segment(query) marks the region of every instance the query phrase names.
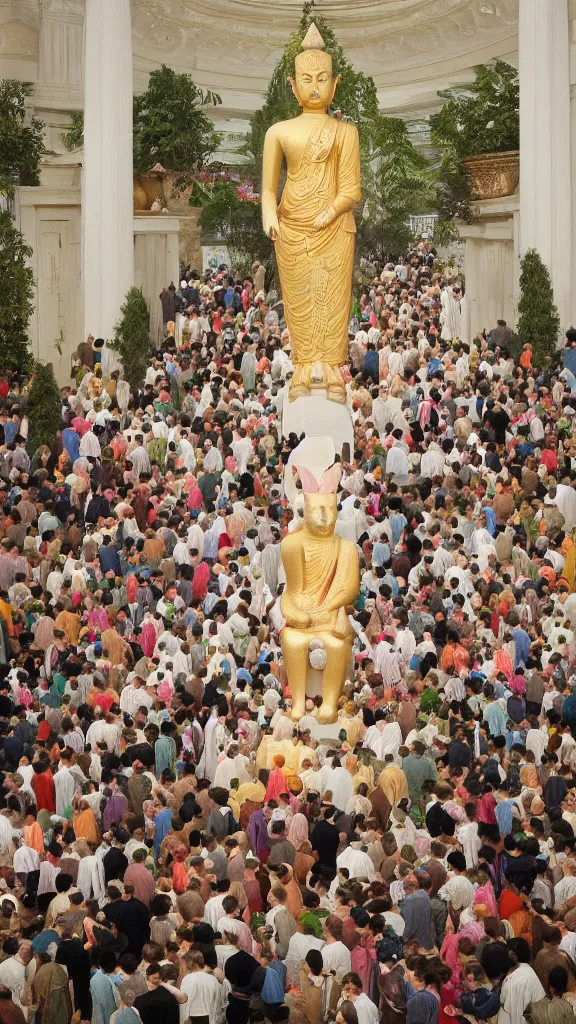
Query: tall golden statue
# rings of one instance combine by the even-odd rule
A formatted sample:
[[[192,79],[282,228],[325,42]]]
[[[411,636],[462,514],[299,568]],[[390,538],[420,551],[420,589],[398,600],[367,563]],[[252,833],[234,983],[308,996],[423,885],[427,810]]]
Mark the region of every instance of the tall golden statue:
[[[337,516],[336,492],[341,473],[341,466],[336,464],[324,472],[319,484],[310,471],[301,466],[298,470],[304,493],[304,526],[288,535],[281,541],[281,554],[286,576],[286,587],[281,598],[280,607],[286,623],[280,635],[283,658],[293,699],[292,717],[296,722],[305,714],[306,680],[309,666],[323,671],[322,691],[323,701],[318,717],[320,723],[336,722],[338,703],[349,667],[354,634],[345,607],[357,599],[360,585],[358,552],[355,545],[334,533]]]
[[[338,81],[332,75],[332,60],[316,27],[312,22],[295,61],[295,79],[288,79],[302,112],[297,118],[275,124],[267,132],[264,146],[262,188],[262,211],[264,230],[274,242],[295,369],[289,395],[290,401],[311,394],[314,389],[325,389],[329,399],[341,403],[346,401],[345,387],[340,368],[348,359],[348,333],[356,227],[352,210],[361,197],[359,140],[356,126],[328,116]],[[280,204],[276,205],[278,186],[283,157],[287,165],[287,176]]]

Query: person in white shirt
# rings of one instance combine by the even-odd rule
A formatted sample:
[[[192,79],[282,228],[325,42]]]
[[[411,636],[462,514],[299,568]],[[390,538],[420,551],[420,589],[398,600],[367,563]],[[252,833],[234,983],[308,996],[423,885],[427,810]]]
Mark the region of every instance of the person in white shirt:
[[[214,931],[218,931],[218,922],[225,914],[223,907],[223,902],[226,897],[227,893],[221,893],[208,899],[204,908],[204,915],[203,919],[206,923],[210,924]]]
[[[204,958],[201,952],[192,950],[186,955],[185,963],[190,972],[184,976],[179,987],[188,998],[187,1003],[182,1005],[180,1020],[184,1021],[190,1018],[202,1017],[207,1018],[211,1021],[216,1021],[220,1019],[227,1000],[227,990],[214,974],[206,972]]]
[[[120,695],[120,709],[134,718],[135,714],[139,707],[144,706],[150,709],[154,701],[151,695],[146,692],[144,681],[139,676],[135,676],[132,681],[123,688]]]
[[[376,874],[373,863],[368,854],[362,851],[360,842],[352,842],[342,853],[338,855],[336,863],[338,869],[343,868],[348,868],[350,878],[366,878],[370,882],[376,880]]]
[[[459,851],[454,851],[448,855],[447,862],[453,873],[439,890],[438,894],[439,898],[449,903],[453,911],[457,913],[467,908],[472,908],[475,894],[475,887],[466,876],[466,860],[464,854]]]
[[[33,957],[32,943],[24,939],[19,945],[16,955],[5,960],[0,965],[0,985],[10,990],[14,1004],[26,1015],[27,1011],[21,1003],[21,999],[27,975],[27,968]]]
[[[132,463],[133,469],[137,477],[144,473],[151,474],[151,466],[149,457],[146,449],[143,444],[143,436],[139,434],[135,436],[136,446],[129,454],[128,457]]]
[[[563,865],[564,877],[554,885],[554,901],[555,905],[561,902],[567,901],[576,895],[576,860],[573,858],[568,858]]]
[[[61,752],[60,759],[60,766],[54,777],[55,794],[56,814],[62,817],[67,806],[71,804],[76,788],[76,781],[70,769],[74,759],[74,755],[69,756],[70,750],[67,755],[66,748]]]
[[[368,996],[363,992],[363,988],[360,976],[353,971],[343,976],[342,983],[342,999],[352,1001],[358,1018],[358,1024],[379,1024],[380,1016],[378,1008]]]
[[[335,915],[331,914],[323,920],[323,931],[326,939],[326,943],[322,950],[323,966],[326,971],[334,971],[339,982],[351,969],[351,954],[349,949],[341,940],[343,929],[342,921]]]

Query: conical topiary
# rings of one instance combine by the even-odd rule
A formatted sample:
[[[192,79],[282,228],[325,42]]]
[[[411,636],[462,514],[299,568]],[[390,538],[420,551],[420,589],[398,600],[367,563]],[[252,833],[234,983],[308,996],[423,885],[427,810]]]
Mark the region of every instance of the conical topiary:
[[[61,427],[61,396],[51,363],[45,364],[38,362],[35,365],[28,399],[27,412],[29,420],[29,428],[27,449],[31,457],[40,445],[52,446],[55,440],[57,432]]]
[[[111,347],[116,351],[124,369],[124,375],[130,385],[131,389],[135,389],[142,384],[147,370],[149,357],[152,351],[149,328],[149,312],[141,289],[132,286],[127,293],[125,301],[121,308],[121,317],[115,328],[115,337]]]
[[[541,369],[547,366],[556,347],[560,331],[560,320],[557,309],[554,303],[553,290],[548,269],[535,249],[528,249],[521,261],[519,314],[517,334],[521,345],[532,344],[534,366]]]

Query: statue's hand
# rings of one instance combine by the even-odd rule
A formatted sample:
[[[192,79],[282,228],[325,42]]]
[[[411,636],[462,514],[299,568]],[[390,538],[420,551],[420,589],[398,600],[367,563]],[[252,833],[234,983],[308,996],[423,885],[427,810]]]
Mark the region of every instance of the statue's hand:
[[[285,595],[281,603],[281,611],[287,625],[293,628],[298,628],[303,629],[308,628],[313,624],[310,615],[306,612],[301,610],[294,602]]]
[[[341,606],[338,611],[336,623],[332,631],[334,636],[339,639],[350,639],[351,628],[349,620],[344,606]]]
[[[279,238],[280,232],[280,227],[277,215],[275,214],[265,220],[265,232],[271,240],[275,241]]]
[[[309,628],[312,624],[312,619],[308,614],[296,609],[291,609],[288,615],[285,616],[287,624],[293,628],[297,628],[304,629]]]
[[[317,229],[321,229],[329,225],[336,217],[336,212],[334,211],[333,207],[329,206],[317,216],[314,222],[314,227]]]

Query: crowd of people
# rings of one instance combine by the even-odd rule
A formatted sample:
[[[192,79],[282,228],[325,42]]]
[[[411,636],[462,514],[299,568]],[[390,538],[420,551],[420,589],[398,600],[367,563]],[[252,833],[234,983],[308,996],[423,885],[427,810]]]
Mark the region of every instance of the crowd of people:
[[[358,545],[361,593],[347,612],[356,639],[336,723],[320,727],[321,696],[308,697],[305,715],[295,722],[280,646],[283,575],[280,541],[302,524],[303,495],[287,498],[285,473],[300,437],[282,437],[281,423],[293,369],[281,305],[265,292],[263,267],[243,278],[223,267],[200,276],[189,268],[160,296],[167,332],[142,381],[132,388],[107,344],[91,337],[78,348],[72,385],[62,390],[62,426],[51,444],[28,450],[28,381],[18,373],[0,375],[0,1024],[140,1024],[195,1024],[335,1020],[340,1024],[448,1024],[451,1018],[514,1024],[566,1024],[576,1005],[576,494],[574,488],[576,380],[570,369],[576,330],[545,367],[534,367],[530,346],[513,355],[514,336],[504,323],[466,342],[460,283],[437,270],[432,247],[422,243],[365,287],[350,322],[350,360],[345,372],[355,441],[342,462],[337,533]]]

